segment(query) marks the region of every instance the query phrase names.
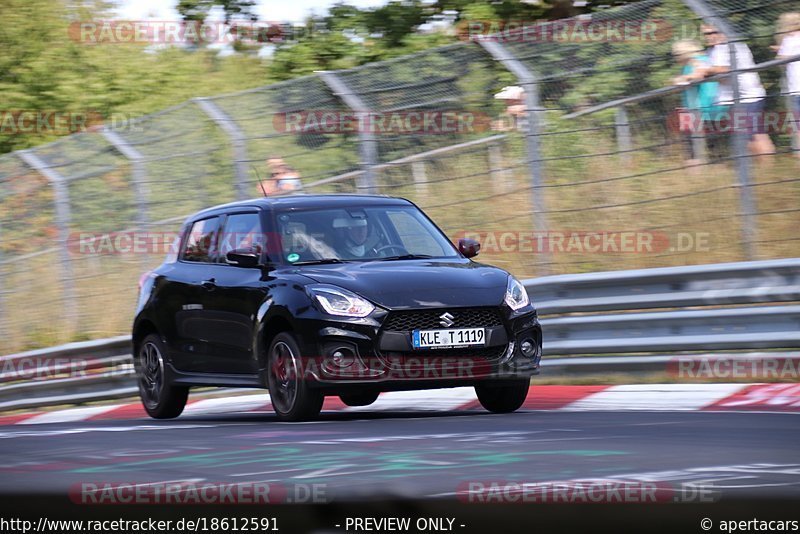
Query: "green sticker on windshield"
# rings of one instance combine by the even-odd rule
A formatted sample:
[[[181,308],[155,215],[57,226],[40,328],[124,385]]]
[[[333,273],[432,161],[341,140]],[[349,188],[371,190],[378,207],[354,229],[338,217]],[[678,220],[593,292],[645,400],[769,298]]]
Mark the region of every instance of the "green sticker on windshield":
[[[299,254],[294,253],[287,255],[287,260],[292,263],[298,261],[300,258]]]

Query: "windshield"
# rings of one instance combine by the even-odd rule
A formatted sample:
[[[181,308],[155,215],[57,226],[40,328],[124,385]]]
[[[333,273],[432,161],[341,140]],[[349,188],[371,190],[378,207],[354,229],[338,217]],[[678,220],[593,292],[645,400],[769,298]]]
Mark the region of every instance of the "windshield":
[[[327,208],[277,212],[277,223],[281,238],[283,257],[288,263],[295,264],[347,261],[369,261],[399,259],[458,257],[456,249],[428,219],[414,206]]]

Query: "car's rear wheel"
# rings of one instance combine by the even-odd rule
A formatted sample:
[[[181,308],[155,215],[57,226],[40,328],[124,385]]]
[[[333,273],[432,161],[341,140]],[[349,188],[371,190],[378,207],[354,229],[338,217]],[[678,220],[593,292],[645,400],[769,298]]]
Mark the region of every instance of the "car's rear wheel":
[[[320,413],[325,396],[319,391],[308,387],[308,383],[304,376],[300,350],[298,345],[293,336],[288,332],[278,333],[270,345],[268,361],[268,387],[273,408],[279,419],[286,421],[301,421],[315,418]]]
[[[345,405],[353,407],[362,406],[367,406],[373,404],[377,399],[379,395],[379,392],[364,392],[340,395],[340,399]]]
[[[165,364],[166,347],[157,334],[150,334],[140,344],[136,364],[140,397],[145,410],[150,417],[158,419],[168,419],[177,417],[181,414],[186,404],[188,397],[189,387],[172,385],[169,369]]]
[[[476,385],[475,390],[480,404],[487,410],[494,413],[507,413],[514,412],[522,406],[527,396],[530,385],[530,380],[526,378],[524,379],[515,379]]]

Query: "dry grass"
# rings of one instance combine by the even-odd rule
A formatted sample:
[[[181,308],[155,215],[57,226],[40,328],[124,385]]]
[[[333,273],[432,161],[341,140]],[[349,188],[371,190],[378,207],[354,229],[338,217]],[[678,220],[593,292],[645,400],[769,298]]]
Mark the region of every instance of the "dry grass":
[[[485,146],[441,156],[424,164],[426,184],[415,184],[409,163],[378,172],[378,182],[384,185],[382,193],[406,197],[418,203],[452,238],[469,231],[498,238],[500,232],[527,233],[533,231],[533,195],[544,195],[550,230],[563,232],[652,231],[659,235],[660,248],[651,252],[621,253],[559,252],[547,260],[545,255],[520,247],[501,248],[500,243],[485,242],[480,261],[505,268],[523,278],[549,273],[569,273],[746,260],[741,241],[742,221],[736,175],[729,162],[682,170],[682,157],[674,147],[633,153],[628,162],[615,152],[614,140],[597,135],[563,134],[557,143],[545,143],[543,156],[547,188],[532,190],[522,138],[511,136],[500,145],[501,158],[491,162]],[[60,281],[62,270],[59,256],[55,250],[35,257],[2,265],[6,334],[0,340],[0,354],[73,341],[129,333],[140,274],[160,263],[162,256],[113,255],[109,256],[73,255],[71,260],[77,294],[75,315],[71,314]],[[800,182],[793,181],[800,173],[799,159],[781,154],[754,166],[754,193],[758,209],[757,260],[800,255],[797,232],[800,221]],[[74,220],[95,229],[119,230],[129,224],[131,213],[120,219],[101,207],[114,193],[109,189],[81,206]],[[53,247],[51,219],[40,222],[47,231],[36,241],[27,234],[16,237],[3,228],[6,258],[42,248],[43,242]],[[707,246],[684,251],[674,250],[679,234],[706,236]],[[208,191],[214,192],[232,183],[228,164],[222,171],[209,174]],[[194,187],[178,189],[172,184],[159,186],[171,198],[197,199]],[[188,215],[190,206],[159,205],[158,216]],[[352,182],[321,187],[313,192],[356,190]],[[46,194],[35,202],[44,206],[51,200]],[[177,224],[158,229],[176,231]],[[22,226],[29,230],[39,222]],[[19,243],[32,244],[20,250]],[[591,158],[575,157],[595,153]],[[208,203],[216,204],[217,194]]]

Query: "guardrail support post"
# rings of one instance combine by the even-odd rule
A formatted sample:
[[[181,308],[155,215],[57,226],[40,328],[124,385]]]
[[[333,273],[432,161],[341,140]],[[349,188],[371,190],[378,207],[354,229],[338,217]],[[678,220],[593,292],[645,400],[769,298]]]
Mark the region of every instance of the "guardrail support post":
[[[532,198],[534,231],[540,234],[546,233],[548,229],[546,206],[544,195],[544,178],[539,133],[542,109],[540,102],[538,82],[534,75],[528,68],[497,41],[487,40],[476,41],[497,61],[501,62],[517,79],[524,92],[527,116],[527,126],[525,134],[527,153],[527,161],[531,177],[531,192]],[[543,252],[537,256],[542,258],[540,265],[540,274],[544,275],[549,273],[551,269],[551,257],[549,253]]]
[[[195,98],[193,100],[207,116],[213,120],[228,136],[232,146],[234,170],[234,176],[237,198],[239,200],[244,200],[254,196],[248,190],[247,183],[248,165],[247,145],[245,135],[232,118],[227,114],[212,101],[206,98]]]
[[[29,166],[41,174],[50,182],[54,195],[55,216],[59,234],[58,238],[59,244],[60,273],[63,295],[62,309],[66,317],[68,329],[73,332],[77,326],[78,315],[74,274],[69,248],[69,230],[71,222],[71,208],[67,180],[60,174],[40,159],[40,158],[29,149],[18,152],[19,157]]]
[[[357,189],[372,194],[379,193],[375,178],[375,166],[379,162],[377,139],[371,131],[370,119],[371,111],[361,98],[349,88],[345,82],[333,72],[327,71],[319,71],[318,75],[334,94],[339,98],[352,110],[356,113],[359,126],[359,143],[360,163],[364,173],[357,178]]]
[[[631,159],[631,153],[632,145],[630,127],[627,111],[624,105],[617,108],[615,118],[615,126],[618,148],[621,160],[626,165],[630,163]]]

